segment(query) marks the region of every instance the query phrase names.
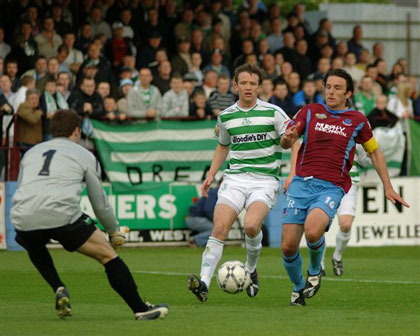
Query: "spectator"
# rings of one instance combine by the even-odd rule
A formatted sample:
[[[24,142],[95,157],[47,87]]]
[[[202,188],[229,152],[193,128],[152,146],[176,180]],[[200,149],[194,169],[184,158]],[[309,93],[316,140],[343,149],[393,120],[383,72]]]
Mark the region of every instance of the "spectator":
[[[340,41],[336,46],[335,53],[335,57],[341,57],[344,59],[347,54],[349,51],[347,43],[343,41]]]
[[[59,67],[59,63],[56,57],[55,56],[50,58],[49,58],[47,62],[47,74],[41,78],[36,82],[36,88],[41,92],[44,90],[47,78],[52,76],[55,80],[57,77],[60,69]]]
[[[55,32],[54,27],[54,21],[52,17],[46,16],[43,20],[43,32],[35,37],[35,40],[38,46],[39,53],[47,58],[54,57],[57,53],[57,49],[62,43],[62,38]]]
[[[138,72],[135,67],[136,62],[136,58],[135,57],[130,55],[127,55],[123,57],[121,70],[119,76],[120,76],[120,80],[123,79],[127,78],[131,79],[134,83],[138,82]]]
[[[296,50],[294,47],[295,42],[295,38],[292,32],[285,32],[283,36],[284,42],[284,46],[277,51],[283,53],[284,61],[289,62],[294,68],[295,64],[296,54],[297,54]]]
[[[115,70],[121,65],[123,57],[127,55],[135,55],[136,52],[133,44],[130,39],[124,38],[123,33],[123,24],[120,22],[114,22],[112,26],[113,35],[111,39],[107,40],[105,46],[105,55],[111,63]]]
[[[376,98],[376,106],[368,116],[368,120],[373,130],[377,127],[384,127],[391,128],[395,126],[399,119],[396,115],[392,113],[386,108],[387,104],[387,98],[385,95],[381,95]]]
[[[222,7],[222,2],[221,0],[217,0],[215,1],[211,1],[210,10],[211,15],[213,18],[217,18],[221,20],[222,20],[223,26],[222,24],[223,30],[222,28],[221,35],[222,37],[226,42],[227,43],[230,37],[231,33],[231,22],[228,16],[223,13],[221,8],[225,6],[223,5]]]
[[[97,83],[103,81],[107,82],[111,84],[111,86],[115,85],[113,71],[112,71],[110,62],[104,57],[101,57],[101,52],[99,44],[92,43],[88,48],[87,57],[81,66],[81,70],[79,70],[79,78],[80,76],[80,72],[84,73],[83,72],[83,68],[88,64],[93,64],[97,67],[98,71],[97,71],[94,79]]]
[[[324,77],[330,69],[331,65],[331,61],[327,58],[320,58],[317,65],[317,69],[315,72],[308,76],[309,79],[315,79],[315,77]]]
[[[293,9],[293,13],[297,16],[298,20],[298,25],[302,25],[304,28],[305,32],[305,36],[310,36],[312,33],[312,29],[308,20],[306,20],[304,16],[305,10],[305,4],[301,3],[295,3]]]
[[[397,87],[397,91],[396,95],[389,96],[389,100],[386,108],[400,119],[405,119],[413,117],[413,106],[411,98],[413,91],[411,84],[407,82],[400,82]]]
[[[352,37],[347,43],[349,51],[355,54],[357,62],[359,61],[360,53],[362,49],[364,49],[363,44],[362,46],[363,32],[362,28],[360,25],[356,25],[355,27],[354,25]]]
[[[102,33],[106,36],[105,37],[106,40],[111,38],[112,37],[111,28],[109,24],[109,23],[104,20],[103,19],[103,13],[102,8],[98,6],[93,6],[90,12],[90,15],[87,20],[91,25],[92,31],[93,36],[98,35],[96,34]]]
[[[296,107],[293,102],[293,98],[291,94],[289,94],[288,89],[286,82],[282,81],[278,81],[275,85],[274,93],[269,102],[283,109],[283,110],[290,118],[294,118],[293,117],[296,112]]]
[[[332,35],[333,22],[329,19],[328,18],[324,18],[319,21],[319,27],[317,31],[312,35],[312,39],[316,39],[315,38],[320,31],[322,30],[326,31],[328,35],[328,39],[327,44],[331,46],[334,50],[336,47],[336,41],[334,37]]]
[[[14,59],[9,58],[6,62],[5,67],[5,72],[4,72],[10,79],[12,83],[12,87],[11,88],[13,92],[15,92],[19,89],[20,85],[20,79],[17,75],[19,70],[18,69],[18,64],[16,60]]]
[[[221,111],[225,110],[225,109],[234,104],[235,100],[235,95],[229,91],[230,83],[230,78],[223,74],[218,77],[217,84],[217,90],[212,93],[209,98],[208,102],[212,110],[213,115],[217,117]]]
[[[105,113],[104,118],[110,121],[119,120],[124,120],[126,119],[126,115],[125,113],[121,113],[118,109],[116,101],[114,97],[109,96],[104,98],[104,109]]]
[[[215,16],[212,20],[212,26],[211,30],[204,38],[202,46],[204,51],[206,54],[210,54],[212,52],[212,48],[213,40],[217,37],[221,37],[223,40],[223,22],[220,18],[216,17]],[[227,44],[229,40],[224,40],[225,44]]]
[[[213,70],[209,70],[204,73],[203,85],[197,88],[203,91],[207,99],[209,98],[212,92],[216,90],[218,74]]]
[[[105,99],[105,97],[108,97],[111,93],[111,88],[109,83],[107,82],[98,82],[96,86],[96,92],[103,98],[101,99]]]
[[[320,53],[320,57],[322,58],[326,58],[331,60],[334,52],[333,48],[328,44],[324,44],[321,48]]]
[[[296,43],[296,49],[297,53],[295,58],[296,72],[298,72],[300,76],[300,79],[303,80],[307,78],[312,72],[313,67],[312,64],[311,60],[308,56],[307,53],[308,49],[308,45],[306,40],[302,39],[303,40],[298,40]]]
[[[140,47],[141,43],[140,29],[139,28],[138,23],[133,20],[133,17],[132,12],[130,8],[123,8],[120,14],[120,19],[123,25],[123,37],[126,38],[131,39],[136,47],[136,48]],[[113,22],[116,20],[112,20],[108,22]]]
[[[355,84],[356,87],[364,75],[364,72],[357,67],[356,66],[356,55],[352,52],[348,52],[345,58],[345,63],[344,70],[350,74]]]
[[[301,83],[299,74],[296,72],[291,72],[289,75],[287,80],[286,81],[286,82],[288,85],[290,95],[293,97],[298,93],[301,88]]]
[[[199,53],[201,57],[202,60],[206,60],[207,63],[209,59],[209,57],[208,53],[204,50],[203,43],[204,39],[203,32],[198,28],[197,28],[192,31],[191,36],[191,46],[190,51],[192,55],[195,53]],[[211,42],[209,45],[209,49],[211,49]]]
[[[168,60],[167,52],[165,48],[161,47],[157,49],[155,55],[155,60],[151,63],[150,63],[148,67],[152,72],[153,77],[157,76],[158,72],[158,68],[161,63]]]
[[[15,92],[12,91],[12,82],[9,76],[7,75],[1,75],[0,78],[0,91],[6,99],[10,102],[12,102],[14,98]]]
[[[50,121],[53,116],[58,109],[68,109],[68,104],[64,97],[57,89],[57,84],[55,78],[47,75],[47,79],[45,85],[45,90],[42,94],[40,98],[40,107],[43,112],[42,121],[43,141],[47,141],[52,139],[50,132]]]
[[[72,29],[71,25],[67,22],[64,20],[63,13],[63,9],[60,5],[56,4],[53,4],[51,8],[51,14],[54,22],[54,26],[56,31],[58,35],[63,36],[67,33],[69,33]]]
[[[168,91],[170,90],[170,85],[172,69],[171,64],[168,60],[165,60],[160,63],[158,67],[158,72],[157,76],[154,76],[152,83],[154,85],[158,88],[161,94],[162,95],[163,95]]]
[[[230,78],[230,72],[227,67],[223,64],[223,56],[219,50],[214,50],[211,56],[211,60],[209,64],[204,67],[203,70],[205,72],[211,70],[215,71],[218,75],[224,74],[226,76]]]
[[[87,22],[81,25],[79,37],[75,40],[74,47],[75,49],[81,51],[85,55],[87,51],[90,44],[92,43],[93,37],[92,27],[90,23]]]
[[[187,74],[196,78],[197,83],[201,85],[202,84],[204,75],[203,76],[203,71],[201,70],[202,58],[201,54],[198,52],[192,52],[191,55],[191,68],[189,72]]]
[[[70,73],[66,72],[59,72],[57,78],[57,89],[63,96],[66,101],[67,101],[71,93],[71,77]]]
[[[26,11],[23,17],[23,19],[28,21],[31,24],[32,28],[32,36],[36,36],[40,34],[41,32],[41,28],[40,21],[38,15],[38,7],[34,4],[30,4],[26,9]],[[20,12],[19,15],[21,14]]]
[[[262,81],[261,87],[260,91],[258,95],[259,99],[263,100],[264,101],[269,102],[273,94],[274,85],[273,84],[274,81],[270,78],[264,78]],[[232,102],[231,106],[233,104]]]
[[[64,44],[63,44],[58,47],[57,52],[56,58],[58,62],[59,66],[59,72],[66,72],[71,73],[70,68],[65,64],[65,60],[66,60],[69,54],[69,50],[67,46]]]
[[[183,79],[183,87],[184,89],[187,93],[189,101],[190,104],[192,100],[192,96],[195,86],[193,81],[185,77]]]
[[[21,82],[21,86],[17,92],[15,94],[12,100],[10,101],[15,112],[16,111],[17,111],[21,103],[25,102],[26,98],[26,91],[29,89],[34,89],[35,87],[35,82],[34,77],[25,75],[27,76],[22,76]]]
[[[336,57],[332,59],[331,64],[331,70],[338,69],[343,69],[344,67],[344,58],[340,56],[336,56]]]
[[[182,13],[181,15],[181,19],[182,21],[177,24],[174,29],[174,34],[176,39],[179,40],[183,37],[189,37],[191,33],[194,29],[195,27],[193,23],[194,18],[194,14],[192,10],[188,8],[185,8]]]
[[[129,92],[127,96],[127,117],[144,118],[156,118],[158,112],[160,108],[162,98],[158,88],[150,84],[153,78],[150,69],[146,68],[142,68],[139,73],[140,86],[134,86]]]
[[[4,59],[5,59],[10,52],[11,52],[11,48],[10,45],[5,42],[4,41],[4,37],[5,33],[4,32],[4,28],[0,27],[0,57]]]
[[[408,60],[405,58],[399,58],[396,63],[400,65],[402,69],[402,71],[404,74],[408,74],[409,69]]]
[[[358,111],[363,112],[367,117],[375,107],[376,97],[372,90],[373,82],[372,78],[365,74],[361,81],[361,90],[354,95],[355,106]]]
[[[211,108],[206,99],[206,97],[205,93],[201,90],[195,90],[192,96],[192,103],[190,104],[189,115],[192,116],[196,117],[199,119],[204,119],[209,118],[212,116],[212,112]]]
[[[13,108],[11,104],[1,92],[0,94],[0,124],[1,136],[0,140],[3,142],[4,138],[3,136],[10,121],[14,112]],[[4,159],[4,152],[0,150],[0,171],[2,170],[4,163],[3,165]]]
[[[196,233],[196,234],[189,237],[188,241],[191,247],[197,246],[202,247],[206,246],[208,238],[209,238],[213,227],[213,216],[214,210],[218,197],[218,188],[212,188],[208,190],[208,197],[201,197],[195,204],[190,207],[186,218],[185,219],[186,224],[189,229]]]
[[[131,79],[128,78],[126,79],[121,80],[120,85],[121,98],[117,101],[117,108],[121,116],[122,115],[127,115],[127,96],[129,92],[132,88],[133,87],[133,83]]]
[[[376,97],[378,97],[383,94],[382,88],[380,84],[376,81],[378,75],[378,71],[376,67],[376,66],[372,65],[372,64],[367,66],[366,73],[373,81],[372,86],[372,90]]]
[[[169,117],[184,117],[188,116],[188,96],[187,92],[183,89],[183,85],[182,76],[179,74],[175,74],[171,77],[170,86],[172,88],[163,95],[161,107],[160,112],[160,117],[164,118]]]
[[[69,32],[64,35],[63,40],[64,45],[66,45],[68,49],[69,53],[65,61],[64,62],[69,68],[71,72],[75,75],[77,74],[80,68],[80,67],[84,60],[82,52],[74,47],[74,46],[76,39],[75,34],[71,32]]]
[[[271,20],[270,27],[270,33],[267,37],[266,39],[269,45],[269,47],[270,53],[274,54],[276,50],[280,49],[284,46],[282,31],[282,23],[280,18],[279,17],[275,17]]]
[[[356,65],[356,67],[362,71],[365,75],[367,68],[367,66],[371,63],[369,62],[370,58],[369,50],[364,48],[364,49],[361,50],[359,58],[359,62]]]
[[[178,43],[178,49],[177,54],[172,57],[171,60],[171,64],[174,71],[179,72],[183,77],[190,70],[191,66],[190,43],[189,37],[185,36],[181,37]]]
[[[281,76],[284,81],[288,82],[289,76],[293,71],[293,68],[291,63],[286,61],[282,63],[280,68]]]
[[[152,7],[147,10],[147,21],[142,28],[143,36],[147,37],[148,36],[155,32],[158,32],[162,37],[162,43],[165,47],[167,43],[167,38],[169,37],[169,33],[167,30],[167,24],[159,19],[159,14],[158,10]],[[144,43],[147,43],[146,39],[144,39]]]
[[[262,62],[262,67],[265,73],[265,76],[273,80],[273,81],[277,79],[280,75],[275,65],[275,59],[273,55],[269,54],[265,54],[263,57]]]
[[[294,95],[293,102],[295,106],[299,109],[305,105],[315,103],[320,103],[320,104],[324,103],[324,102],[321,95],[316,93],[316,88],[314,80],[309,79],[305,79],[307,80],[304,80],[302,90],[301,90]]]
[[[370,61],[370,63],[374,63],[379,59],[383,59],[384,55],[384,48],[382,43],[378,42],[374,44],[372,48],[372,57]]]
[[[69,97],[68,102],[70,108],[76,110],[79,115],[84,117],[88,117],[96,119],[103,117],[104,115],[103,101],[101,96],[95,91],[95,82],[93,78],[84,77],[81,81],[80,87],[74,90]]]
[[[17,111],[18,118],[17,119],[17,138],[18,146],[22,147],[21,152],[22,155],[30,148],[39,143],[42,142],[42,115],[43,113],[39,106],[39,97],[40,95],[38,89],[31,89],[26,91],[26,98],[25,102],[20,105]]]
[[[146,46],[142,47],[139,53],[137,53],[137,64],[139,68],[149,67],[153,65],[152,63],[155,62],[156,58],[156,54],[161,44],[162,39],[161,35],[157,32],[153,31],[148,37],[148,43]]]
[[[254,46],[252,40],[248,39],[246,39],[242,41],[242,53],[234,59],[233,64],[233,68],[236,68],[241,65],[245,63],[245,59],[247,55],[250,55],[254,53]],[[233,51],[235,51],[234,48]]]
[[[374,65],[377,69],[378,73],[376,80],[381,86],[383,92],[386,93],[388,90],[387,68],[387,65],[385,60],[383,59],[377,59],[374,64]]]
[[[317,64],[319,60],[322,56],[321,55],[321,50],[324,45],[328,44],[328,42],[329,36],[327,31],[323,29],[322,29],[320,30],[319,30],[315,38],[310,42],[312,42],[309,46],[309,51],[308,53],[310,56],[312,64]]]
[[[32,25],[27,21],[23,21],[20,26],[20,31],[15,40],[10,55],[9,53],[9,58],[13,58],[16,59],[19,65],[19,75],[21,75],[27,71],[35,66],[35,61],[38,55],[38,46],[34,39],[32,35]]]

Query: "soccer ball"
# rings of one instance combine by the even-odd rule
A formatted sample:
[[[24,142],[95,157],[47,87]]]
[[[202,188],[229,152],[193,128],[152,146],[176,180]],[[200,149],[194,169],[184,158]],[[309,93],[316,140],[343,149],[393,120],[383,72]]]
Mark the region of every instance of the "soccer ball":
[[[249,286],[251,280],[249,271],[243,263],[239,261],[228,261],[223,263],[218,270],[217,277],[217,282],[220,288],[224,291],[231,294],[235,294],[240,292]]]

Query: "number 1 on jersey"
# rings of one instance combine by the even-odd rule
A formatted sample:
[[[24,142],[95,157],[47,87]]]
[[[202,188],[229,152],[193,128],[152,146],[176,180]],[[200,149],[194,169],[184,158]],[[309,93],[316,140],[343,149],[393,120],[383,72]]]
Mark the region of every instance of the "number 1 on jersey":
[[[42,168],[38,174],[38,175],[43,176],[49,176],[50,174],[49,168],[53,157],[56,152],[56,150],[50,150],[43,153],[43,157],[46,157]]]

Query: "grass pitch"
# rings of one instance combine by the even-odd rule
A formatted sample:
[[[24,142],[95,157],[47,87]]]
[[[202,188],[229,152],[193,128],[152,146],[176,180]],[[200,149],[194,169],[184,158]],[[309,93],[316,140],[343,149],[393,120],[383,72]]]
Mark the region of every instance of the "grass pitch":
[[[260,291],[257,297],[250,299],[243,293],[232,295],[221,292],[214,280],[210,288],[209,299],[206,303],[201,303],[186,289],[186,274],[199,272],[202,249],[176,248],[159,248],[123,249],[119,253],[132,271],[143,299],[156,303],[164,302],[170,305],[169,315],[165,319],[157,321],[135,321],[129,308],[109,286],[102,266],[93,260],[75,253],[71,254],[59,249],[51,252],[62,279],[71,293],[73,316],[66,320],[59,320],[54,311],[54,294],[34,268],[25,252],[0,252],[0,335],[26,336],[39,335],[81,336],[88,335],[112,336],[135,335],[325,335],[420,335],[420,247],[410,247],[348,248],[343,258],[345,273],[342,277],[333,277],[330,261],[333,250],[327,249],[327,276],[323,278],[321,289],[315,297],[307,301],[307,307],[290,307],[289,303],[292,287],[283,268],[279,249],[264,248],[259,261]],[[225,247],[222,260],[245,260],[245,249],[237,247]],[[305,270],[308,259],[306,251],[301,251]]]

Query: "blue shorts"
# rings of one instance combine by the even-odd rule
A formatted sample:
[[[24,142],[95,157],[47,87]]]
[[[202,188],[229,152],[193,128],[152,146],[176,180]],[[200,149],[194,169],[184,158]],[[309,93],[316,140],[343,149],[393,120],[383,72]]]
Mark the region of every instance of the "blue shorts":
[[[286,193],[286,202],[284,210],[284,214],[283,223],[296,224],[304,224],[306,217],[311,210],[315,208],[320,208],[329,216],[330,220],[327,231],[334,217],[344,195],[344,190],[328,181],[314,178],[304,178],[299,176],[295,176]]]

